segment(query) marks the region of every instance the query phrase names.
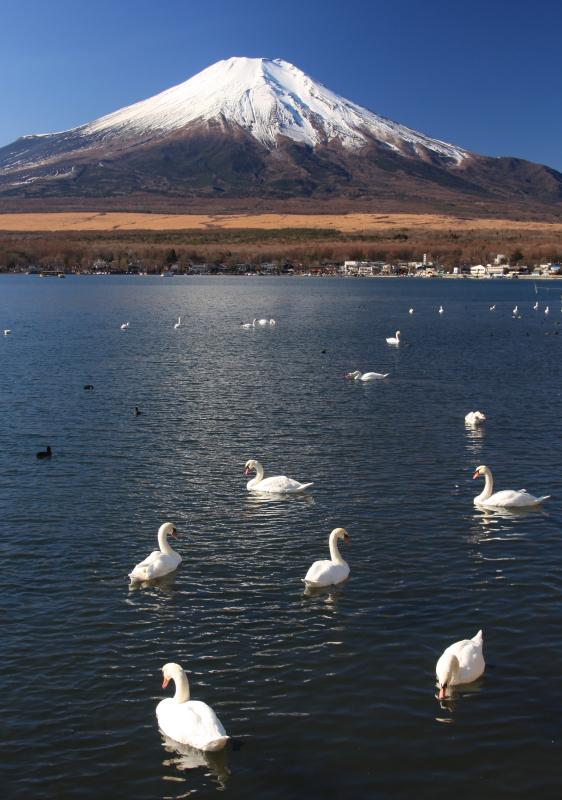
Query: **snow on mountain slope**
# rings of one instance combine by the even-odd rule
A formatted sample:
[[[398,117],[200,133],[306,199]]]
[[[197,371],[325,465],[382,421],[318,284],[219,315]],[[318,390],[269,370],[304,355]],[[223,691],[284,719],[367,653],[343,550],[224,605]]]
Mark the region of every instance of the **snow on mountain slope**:
[[[146,136],[158,138],[201,122],[222,118],[226,123],[240,126],[271,151],[277,147],[277,136],[284,136],[313,147],[337,139],[346,150],[358,153],[372,138],[393,150],[406,155],[423,157],[429,151],[451,165],[460,164],[468,154],[458,147],[430,138],[375,114],[330,91],[292,65],[282,60],[231,58],[216,63],[185,82],[151,98],[122,109],[85,125],[62,133],[25,137],[17,141],[19,147],[0,163],[0,172],[51,163],[62,155],[123,141],[137,140]]]

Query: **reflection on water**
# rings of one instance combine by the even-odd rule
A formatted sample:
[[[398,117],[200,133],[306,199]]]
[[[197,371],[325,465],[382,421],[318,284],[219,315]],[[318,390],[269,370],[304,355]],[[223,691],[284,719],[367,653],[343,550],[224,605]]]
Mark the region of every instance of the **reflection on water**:
[[[468,451],[475,456],[479,456],[483,448],[483,442],[485,435],[485,430],[483,426],[469,423],[465,421],[466,446]]]
[[[178,582],[179,572],[181,569],[181,562],[176,570],[161,577],[148,581],[130,581],[129,586],[129,592],[132,593],[141,590],[156,597],[161,593],[171,595],[173,595],[181,590]]]
[[[163,741],[163,745],[168,753],[178,754],[178,758],[167,759],[162,762],[165,767],[173,766],[177,770],[182,772],[197,769],[201,767],[208,768],[221,789],[225,789],[230,773],[228,766],[228,745],[217,752],[208,752],[199,750],[171,739],[164,733],[160,731]]]
[[[317,587],[306,585],[304,590],[302,596],[308,598],[320,598],[328,604],[337,604],[348,581],[346,580],[336,585]]]
[[[9,800],[43,797],[112,798],[117,792],[137,800],[161,800],[193,793],[205,800],[226,783],[231,800],[421,798],[471,800],[478,784],[485,800],[519,798],[522,789],[542,800],[558,800],[559,749],[555,746],[562,696],[558,667],[562,650],[560,559],[559,415],[555,409],[562,337],[542,335],[541,321],[528,323],[529,338],[507,330],[501,307],[509,312],[531,287],[522,281],[460,281],[191,278],[82,277],[53,282],[3,275],[0,308],[13,337],[0,337],[0,466],[2,477],[2,631],[0,744],[10,756],[0,783]],[[163,663],[189,664],[192,694],[218,711],[228,733],[247,745],[208,755],[173,747],[165,764],[154,716]],[[430,693],[441,643],[484,629],[486,656],[505,664],[472,700],[467,686],[455,690],[456,712],[442,711]],[[516,463],[552,496],[545,510],[474,508],[473,466],[485,462],[507,476]],[[176,572],[150,583],[128,585],[127,572],[154,548],[154,531],[170,518],[178,525],[183,563]],[[327,534],[339,525],[361,532],[348,552],[352,578],[338,587],[307,588],[302,580],[313,561],[327,556]],[[241,466],[252,452],[260,454],[273,471],[315,480],[309,495],[248,494]],[[502,425],[464,431],[458,410],[479,405]],[[391,373],[391,380],[356,385],[343,380],[351,363]],[[549,727],[543,725],[520,677],[532,675],[544,690]],[[238,323],[255,318],[262,308],[278,325],[241,337]],[[409,307],[416,307],[405,332],[413,347],[387,348],[384,338],[402,326]],[[56,455],[46,464],[34,457],[49,444]],[[522,417],[512,412],[516,408],[548,409]],[[440,302],[451,312],[436,321]],[[182,315],[181,335],[170,323]],[[435,727],[436,716],[456,723]],[[119,329],[130,318],[132,336]],[[536,659],[545,648],[557,657]],[[488,369],[480,368],[484,342]]]

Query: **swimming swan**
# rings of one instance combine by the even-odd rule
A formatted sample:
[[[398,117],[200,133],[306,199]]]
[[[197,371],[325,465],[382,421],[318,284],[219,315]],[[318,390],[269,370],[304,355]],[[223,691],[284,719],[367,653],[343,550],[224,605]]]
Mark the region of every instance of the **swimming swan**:
[[[167,536],[171,535],[176,539],[178,539],[175,527],[170,523],[165,523],[160,528],[158,532],[158,538],[159,550],[154,551],[143,561],[136,565],[134,569],[129,575],[131,580],[142,581],[146,581],[161,577],[175,570],[182,560],[181,556],[171,548],[167,541]]]
[[[444,307],[440,306],[439,311],[440,314],[443,313],[443,308]]]
[[[358,370],[353,372],[346,375],[345,378],[352,378],[355,380],[368,381],[382,379],[387,377],[389,373],[384,374],[373,372],[368,372],[363,374]]]
[[[180,327],[181,327],[181,316],[180,318],[179,316],[178,321],[174,326],[175,330],[176,329]]]
[[[482,421],[486,420],[485,415],[478,411],[473,412],[469,412],[465,417],[465,422],[474,425],[479,425]]]
[[[213,710],[205,703],[201,701],[191,701],[188,680],[184,670],[177,663],[168,663],[162,668],[163,676],[162,688],[166,688],[170,680],[174,680],[176,689],[174,697],[161,700],[156,709],[156,716],[162,732],[175,741],[203,751],[217,751],[223,748],[229,738],[223,726]]]
[[[528,493],[524,490],[517,491],[511,490],[505,490],[492,494],[493,488],[493,480],[491,472],[488,467],[482,465],[477,467],[473,479],[483,475],[485,476],[485,487],[481,494],[474,498],[474,504],[487,506],[502,507],[518,506],[518,507],[538,505],[544,500],[551,496],[545,496],[538,498]]]
[[[538,310],[539,302],[538,304],[538,300],[533,307],[534,310]]]
[[[4,335],[9,335],[11,334],[11,330],[10,329],[6,329],[5,331],[4,329]]]
[[[446,691],[449,686],[472,682],[481,676],[485,668],[485,663],[482,652],[483,642],[482,630],[480,631],[470,640],[461,640],[448,647],[439,659],[436,666],[436,674],[439,687],[439,700],[445,699]]]
[[[496,309],[496,305],[495,304],[488,310],[494,310]]]
[[[269,325],[274,325],[276,324],[275,320],[271,319],[266,319],[264,318],[259,320],[259,324],[262,325],[271,324]]]
[[[389,343],[395,344],[399,344],[399,338],[401,335],[400,331],[397,331],[395,337],[392,337],[386,338],[386,342]]]
[[[255,460],[248,460],[245,466],[245,475],[255,468],[257,475],[246,484],[249,491],[257,491],[275,493],[296,493],[304,491],[313,484],[313,482],[302,484],[285,476],[273,476],[263,480],[264,470],[260,463]]]
[[[126,329],[130,327],[130,323],[128,322],[126,323],[121,325],[121,329]]]
[[[344,561],[339,552],[337,540],[342,539],[349,544],[349,537],[347,531],[342,528],[336,528],[331,533],[329,539],[329,544],[331,560],[322,560],[313,563],[303,580],[307,586],[319,587],[331,585],[337,585],[348,578],[350,570],[348,564]]]
[[[241,323],[242,327],[247,328],[251,328],[255,327],[257,320],[257,318],[255,318],[252,323]]]

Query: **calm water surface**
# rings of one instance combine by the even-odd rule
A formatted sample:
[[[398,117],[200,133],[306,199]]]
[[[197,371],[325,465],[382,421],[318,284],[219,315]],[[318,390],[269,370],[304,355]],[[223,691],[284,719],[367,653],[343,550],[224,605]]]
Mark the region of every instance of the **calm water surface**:
[[[4,275],[0,280],[0,327],[13,333],[0,339],[2,502],[1,680],[2,796],[12,798],[206,798],[223,789],[233,798],[377,798],[559,798],[562,754],[562,635],[560,422],[562,333],[559,282],[513,281],[234,278],[68,277],[65,281]],[[194,698],[212,705],[232,738],[223,752],[205,756],[162,740],[153,711],[162,696],[160,667],[170,660],[185,666]],[[434,664],[446,646],[483,628],[488,667],[483,677],[441,704],[436,698]],[[131,586],[126,573],[155,548],[157,528],[166,520],[177,525],[184,562],[176,573],[152,584]],[[306,596],[302,579],[313,560],[328,557],[327,537],[335,526],[345,526],[352,541],[341,549],[352,570],[343,587]],[[514,513],[476,510],[472,501],[483,485],[471,477],[481,463],[491,467],[497,486],[553,495],[541,508]],[[270,498],[248,495],[243,463],[258,458],[269,475],[282,474],[315,484],[304,497]],[[390,372],[387,381],[356,385],[343,378],[354,369]],[[464,415],[479,408],[489,419],[479,431],[465,428]],[[245,331],[239,325],[258,316],[274,317],[278,325]],[[399,328],[409,346],[384,343]],[[52,446],[52,460],[36,461],[36,451]],[[531,311],[536,298],[551,314]],[[510,315],[517,302],[522,319]]]

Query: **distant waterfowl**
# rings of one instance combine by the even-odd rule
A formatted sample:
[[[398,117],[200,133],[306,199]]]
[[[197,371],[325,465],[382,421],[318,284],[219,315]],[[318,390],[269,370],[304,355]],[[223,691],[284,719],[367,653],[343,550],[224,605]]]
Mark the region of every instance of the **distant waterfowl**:
[[[329,544],[331,560],[321,560],[313,563],[303,580],[307,586],[319,587],[332,585],[336,585],[347,579],[349,575],[350,569],[348,565],[341,556],[338,547],[338,539],[343,539],[345,543],[349,543],[349,537],[347,531],[342,528],[336,528],[331,533],[329,537]]]
[[[134,415],[141,415],[142,412],[137,408],[139,407],[135,407],[134,411]]]
[[[179,328],[181,325],[181,316],[180,318],[179,316],[178,321],[174,326],[175,329]]]
[[[128,322],[121,325],[121,329],[126,329],[130,327],[130,323]]]
[[[302,484],[285,476],[274,476],[264,479],[264,470],[260,463],[255,460],[248,460],[245,466],[245,474],[247,474],[252,470],[256,470],[256,477],[251,480],[247,483],[247,487],[248,491],[256,491],[274,493],[295,493],[302,492],[314,484],[311,482]]]
[[[346,375],[345,378],[351,378],[355,380],[367,381],[376,380],[382,379],[387,377],[389,373],[384,374],[373,372],[368,372],[363,374],[358,370],[353,372]]]
[[[545,308],[545,312],[543,313],[548,314],[549,312],[549,308],[548,306]]]
[[[444,307],[440,306],[439,311],[440,314],[443,313],[443,308]]]
[[[5,331],[4,329],[4,335],[9,335],[11,334],[11,330],[10,329],[6,329]]]
[[[448,647],[439,659],[436,666],[436,674],[439,687],[439,700],[445,700],[447,689],[451,686],[473,682],[482,675],[485,669],[485,663],[482,652],[483,644],[482,630],[480,631],[470,640],[461,640]]]
[[[275,320],[271,319],[266,319],[264,318],[259,320],[259,324],[262,325],[268,325],[266,324],[274,325],[276,324]]]
[[[386,342],[388,343],[395,344],[399,344],[399,337],[401,336],[401,332],[397,330],[395,337],[390,337],[386,338]]]
[[[482,423],[486,419],[485,415],[478,411],[473,412],[469,412],[465,417],[465,422],[474,425],[478,425]]]
[[[496,309],[496,305],[495,304],[488,310],[494,310]]]
[[[82,388],[84,388],[84,390],[93,390],[94,388],[94,386],[92,385],[86,385]]]
[[[517,304],[513,310],[513,315],[517,315],[518,313],[518,307]]]
[[[166,698],[159,703],[156,709],[156,716],[162,732],[175,741],[203,751],[217,751],[223,748],[229,738],[226,734],[225,729],[213,710],[205,703],[201,701],[191,701],[189,683],[185,672],[178,664],[168,663],[162,668],[163,676],[162,688],[166,688],[171,679],[175,684],[175,694],[173,698]]]
[[[528,493],[524,489],[519,491],[509,490],[505,490],[492,494],[493,490],[493,481],[492,474],[487,466],[482,465],[477,467],[473,480],[483,475],[485,478],[485,487],[481,494],[474,498],[474,505],[481,505],[499,507],[510,507],[514,506],[521,507],[538,505],[544,500],[551,496],[543,496],[538,498]]]
[[[168,574],[176,569],[182,560],[181,556],[171,548],[167,541],[168,535],[172,535],[175,539],[179,539],[175,528],[171,523],[164,523],[160,528],[158,532],[158,538],[159,550],[154,551],[143,561],[136,565],[134,569],[128,576],[134,581],[146,581],[155,579]]]
[[[410,308],[409,311],[410,314],[413,314],[414,313],[414,309],[412,308]]]
[[[251,328],[255,327],[257,320],[257,318],[255,318],[252,323],[241,323],[242,327],[247,328]]]
[[[41,451],[37,452],[36,456],[39,460],[40,459],[50,458],[52,455],[51,447],[47,445],[46,451]]]
[[[538,300],[533,307],[534,310],[538,310],[539,302],[538,304]]]

